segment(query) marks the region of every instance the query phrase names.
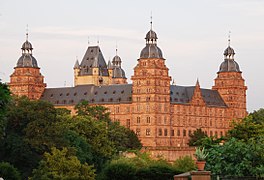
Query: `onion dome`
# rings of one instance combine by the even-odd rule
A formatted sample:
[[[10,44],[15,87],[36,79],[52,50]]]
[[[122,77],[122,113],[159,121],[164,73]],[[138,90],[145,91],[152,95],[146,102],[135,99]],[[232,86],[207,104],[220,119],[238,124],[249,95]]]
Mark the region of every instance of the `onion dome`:
[[[161,58],[163,59],[162,51],[161,50],[157,45],[157,39],[158,39],[157,35],[152,29],[152,27],[148,33],[147,33],[145,38],[146,40],[146,45],[142,50],[140,54],[140,58]]]
[[[33,48],[32,44],[28,41],[28,35],[27,33],[27,38],[25,42],[23,44],[21,50],[22,48],[22,56],[18,59],[17,64],[16,68],[17,67],[31,67],[38,68],[37,61],[33,56],[32,53]]]
[[[112,78],[125,78],[126,80],[125,72],[121,67],[121,63],[122,63],[121,59],[117,54],[117,48],[116,51],[116,57],[115,55],[112,61],[112,67],[113,71],[112,74]]]
[[[112,62],[113,66],[117,67],[121,67],[121,62],[122,62],[120,57],[117,55],[113,58]]]
[[[219,70],[219,72],[241,72],[238,64],[234,59],[235,52],[233,48],[231,47],[230,46],[230,41],[229,39],[229,44],[227,48],[225,49],[224,54],[224,62],[221,63]]]
[[[145,37],[146,41],[148,39],[153,39],[157,40],[158,38],[157,39],[157,34],[151,29],[146,35],[146,39]]]
[[[27,40],[25,41],[27,42],[24,42],[21,49],[24,50],[33,50],[32,44]]]
[[[237,62],[233,60],[223,60],[225,61],[221,63],[219,70],[219,72],[241,72],[239,66]]]
[[[113,70],[113,74],[112,78],[126,78],[125,73],[125,71],[120,67],[114,67]]]

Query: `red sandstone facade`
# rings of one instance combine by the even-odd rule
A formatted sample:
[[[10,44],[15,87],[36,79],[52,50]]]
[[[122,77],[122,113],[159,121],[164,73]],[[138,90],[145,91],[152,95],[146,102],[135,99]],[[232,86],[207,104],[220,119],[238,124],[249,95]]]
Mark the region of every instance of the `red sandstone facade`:
[[[130,100],[114,102],[100,99],[100,103],[90,100],[91,104],[97,104],[105,106],[110,110],[112,121],[119,121],[121,125],[131,129],[138,135],[145,149],[150,151],[155,156],[164,156],[167,160],[172,161],[179,157],[187,154],[192,155],[194,150],[188,147],[189,134],[200,128],[210,136],[220,137],[226,134],[232,125],[232,121],[244,118],[247,114],[246,109],[246,92],[247,88],[238,65],[234,60],[234,51],[229,45],[224,54],[224,61],[221,65],[216,77],[214,86],[210,89],[202,89],[199,84],[198,79],[195,86],[189,87],[174,86],[170,84],[171,78],[169,75],[169,70],[166,66],[161,50],[157,47],[157,34],[151,29],[146,36],[146,47],[142,50],[132,77],[132,87]],[[39,99],[44,90],[43,76],[39,72],[39,68],[31,67],[16,67],[14,72],[11,76],[10,88],[14,95],[25,95],[32,99]],[[55,93],[52,89],[50,94],[45,95],[49,90],[45,88],[44,97],[42,99],[50,101],[57,107],[64,107],[73,111],[73,108],[76,103],[73,98],[68,104],[66,100],[60,101],[64,97],[61,92],[58,100],[53,100]],[[126,84],[126,79],[120,79],[121,84]],[[67,91],[66,87],[59,90]],[[50,99],[45,99],[48,95]],[[76,90],[77,97],[79,92]],[[70,91],[65,95],[70,94]],[[98,94],[93,95],[98,97]]]

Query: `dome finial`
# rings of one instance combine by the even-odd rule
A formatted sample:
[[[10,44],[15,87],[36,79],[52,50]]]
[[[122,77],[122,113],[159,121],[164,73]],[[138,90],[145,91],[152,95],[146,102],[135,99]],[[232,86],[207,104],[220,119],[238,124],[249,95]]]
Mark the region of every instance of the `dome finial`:
[[[228,36],[228,45],[230,48],[230,41],[231,31],[229,31]]]
[[[150,20],[151,29],[152,31],[152,22],[153,24],[152,19],[153,19],[152,14],[152,10],[151,13],[151,17],[150,15],[151,22]]]
[[[116,43],[116,55],[117,57],[118,46],[117,45],[117,41]]]
[[[28,27],[28,23],[26,26],[26,41],[28,41],[28,30],[29,32]]]

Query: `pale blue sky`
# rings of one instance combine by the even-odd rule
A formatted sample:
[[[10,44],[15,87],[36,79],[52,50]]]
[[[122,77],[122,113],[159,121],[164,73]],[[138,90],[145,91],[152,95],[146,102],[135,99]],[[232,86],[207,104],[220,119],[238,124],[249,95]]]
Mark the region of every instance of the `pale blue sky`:
[[[48,87],[63,87],[66,81],[66,86],[73,86],[73,66],[77,57],[81,60],[88,45],[88,36],[92,45],[96,45],[98,38],[105,58],[107,61],[115,55],[115,46],[118,45],[118,54],[122,59],[122,64],[129,81],[141,50],[145,45],[145,35],[150,27],[150,16],[151,10],[153,15],[153,28],[158,35],[158,46],[162,49],[170,74],[178,85],[194,85],[198,77],[202,87],[211,88],[220,65],[223,60],[223,52],[227,45],[228,31],[231,31],[231,45],[236,51],[235,59],[239,64],[248,87],[247,98],[249,111],[256,110],[264,106],[264,69],[264,0],[151,0],[92,0],[47,0],[43,1],[33,0],[0,0],[0,78],[5,82],[9,82],[9,75],[13,72],[13,68],[21,54],[21,45],[25,41],[26,25],[29,24],[29,40],[34,46],[33,54],[37,60]]]

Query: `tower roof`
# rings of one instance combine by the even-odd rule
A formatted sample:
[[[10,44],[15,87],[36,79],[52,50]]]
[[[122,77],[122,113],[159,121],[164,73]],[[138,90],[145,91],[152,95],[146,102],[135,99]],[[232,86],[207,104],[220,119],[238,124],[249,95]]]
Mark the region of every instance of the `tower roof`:
[[[17,67],[31,67],[38,68],[37,60],[33,57],[32,52],[33,48],[32,44],[28,41],[28,32],[26,35],[26,40],[22,45],[22,56],[18,59],[17,64],[16,68]]]
[[[233,48],[230,45],[230,39],[229,37],[228,43],[228,47],[225,49],[223,55],[224,53],[224,62],[221,63],[218,73],[221,72],[241,72],[238,64],[234,59],[235,52]]]
[[[161,50],[157,45],[157,38],[158,40],[156,32],[155,33],[152,29],[152,21],[151,23],[151,28],[146,35],[145,40],[146,38],[146,45],[142,50],[140,54],[140,58],[161,58],[163,59],[162,51]]]
[[[93,68],[99,68],[100,75],[104,76],[108,76],[107,64],[106,63],[102,53],[99,46],[89,46],[84,56],[80,65],[81,71],[80,70],[80,75],[92,75],[93,73]]]

